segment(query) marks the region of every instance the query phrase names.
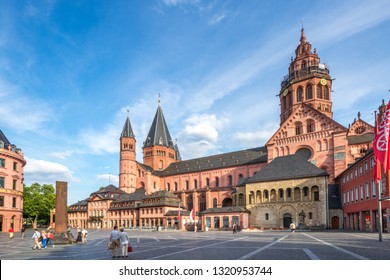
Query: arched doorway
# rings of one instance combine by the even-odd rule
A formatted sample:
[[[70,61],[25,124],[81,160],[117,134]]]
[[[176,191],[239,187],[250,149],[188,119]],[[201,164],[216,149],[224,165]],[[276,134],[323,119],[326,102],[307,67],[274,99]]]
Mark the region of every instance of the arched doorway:
[[[331,228],[334,229],[339,229],[339,217],[335,216],[333,218],[332,216],[331,222],[331,226],[332,224]]]
[[[283,215],[283,227],[285,228],[289,228],[290,225],[292,221],[292,215],[289,213],[287,213]]]
[[[230,198],[225,198],[222,202],[222,207],[229,207],[233,205],[232,203],[232,199]]]

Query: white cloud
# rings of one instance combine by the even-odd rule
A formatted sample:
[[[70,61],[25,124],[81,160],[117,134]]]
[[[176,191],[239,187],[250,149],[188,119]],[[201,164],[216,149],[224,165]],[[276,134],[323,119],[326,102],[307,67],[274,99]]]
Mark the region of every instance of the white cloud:
[[[56,181],[75,182],[79,180],[73,176],[73,172],[69,168],[64,165],[57,163],[43,160],[28,158],[26,157],[27,164],[24,169],[25,176],[25,180],[27,185],[37,182],[41,184],[45,183],[54,185]]]
[[[19,93],[20,90],[16,87],[8,84],[4,81],[0,79],[0,98],[4,101],[9,100],[6,103],[2,102],[0,106],[0,118],[3,124],[9,127],[17,127],[18,130],[23,131],[38,131],[42,128],[43,124],[54,118],[52,111],[46,104],[40,101],[23,95]]]
[[[162,2],[164,5],[171,6],[176,6],[186,4],[196,4],[200,2],[199,0],[162,0]]]
[[[232,138],[237,141],[240,142],[240,146],[248,147],[252,147],[263,146],[270,138],[274,133],[276,131],[274,126],[268,130],[264,130],[253,132],[238,132],[234,134]]]
[[[119,176],[117,176],[110,174],[99,174],[101,175],[97,175],[96,178],[101,181],[104,181],[108,186],[108,184],[112,184],[118,186],[119,184]]]
[[[66,150],[68,151],[57,152],[53,152],[49,154],[51,156],[55,158],[62,159],[62,160],[67,159],[73,155],[74,151]]]
[[[212,17],[209,21],[209,25],[214,25],[218,24],[224,20],[226,16],[226,14],[224,13],[220,13],[222,14],[217,14]]]
[[[218,130],[223,129],[229,122],[228,118],[224,116],[218,118],[215,114],[208,115],[210,114],[196,114],[191,116],[185,120],[186,125],[182,133],[183,133],[184,138],[188,139],[197,140],[204,140],[213,143],[217,142],[218,138]]]

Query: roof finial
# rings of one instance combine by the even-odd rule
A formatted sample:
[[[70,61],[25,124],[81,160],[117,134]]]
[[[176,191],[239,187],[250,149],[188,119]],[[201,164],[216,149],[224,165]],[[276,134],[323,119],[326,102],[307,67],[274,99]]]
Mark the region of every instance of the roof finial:
[[[159,92],[158,99],[158,107],[160,107],[161,100],[160,99],[160,94]]]
[[[129,118],[129,109],[127,109],[127,114]]]
[[[302,26],[301,31],[301,36],[300,41],[301,43],[305,43],[306,42],[306,38],[304,32],[304,30],[303,19],[301,19]]]

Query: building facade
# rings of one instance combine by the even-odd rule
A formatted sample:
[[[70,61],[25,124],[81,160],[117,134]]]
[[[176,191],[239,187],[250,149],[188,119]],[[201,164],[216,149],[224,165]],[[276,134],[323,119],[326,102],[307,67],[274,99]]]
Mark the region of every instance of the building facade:
[[[389,197],[390,195],[388,185],[388,175],[382,179],[382,189],[379,191],[379,184],[376,183],[374,179],[374,174],[375,164],[373,150],[371,149],[362,157],[352,164],[343,172],[338,176],[337,181],[341,187],[343,211],[344,229],[367,231],[373,232],[378,231],[379,222],[378,207],[378,198]],[[390,220],[389,216],[390,212],[390,201],[389,200],[381,202],[382,214],[382,230],[387,233],[390,225]]]
[[[73,225],[84,223],[86,227],[111,227],[115,224],[130,226],[160,226],[190,229],[195,224],[201,229],[230,229],[235,222],[242,228],[252,227],[261,228],[286,228],[289,222],[293,221],[305,228],[343,228],[345,221],[342,210],[340,186],[335,180],[352,164],[372,147],[374,127],[362,120],[359,112],[351,125],[345,127],[333,119],[332,86],[333,80],[328,67],[321,63],[316,49],[313,50],[302,28],[299,42],[288,68],[288,73],[283,79],[279,93],[280,103],[280,126],[270,139],[262,146],[250,149],[186,160],[181,159],[178,146],[172,139],[159,100],[157,110],[142,148],[143,152],[143,163],[136,161],[136,139],[131,126],[130,117],[126,119],[120,138],[120,160],[119,187],[102,190],[112,194],[93,193],[89,198],[71,206],[69,219]],[[296,160],[301,168],[292,173],[294,164],[288,164],[292,158]],[[192,209],[196,212],[195,221],[188,215]],[[179,211],[182,217],[178,222]],[[100,209],[95,213],[95,207]]]
[[[23,221],[23,169],[26,164],[24,157],[20,149],[13,144],[12,145],[0,129],[0,231],[7,231],[11,228],[18,232],[21,229]]]

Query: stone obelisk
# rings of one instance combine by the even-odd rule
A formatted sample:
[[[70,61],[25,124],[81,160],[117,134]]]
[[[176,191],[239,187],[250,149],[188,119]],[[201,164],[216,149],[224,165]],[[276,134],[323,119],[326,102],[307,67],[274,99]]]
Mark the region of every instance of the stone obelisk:
[[[59,244],[65,244],[74,242],[72,235],[68,233],[68,225],[67,202],[67,182],[56,181],[56,198],[55,221],[55,234],[54,243]]]

